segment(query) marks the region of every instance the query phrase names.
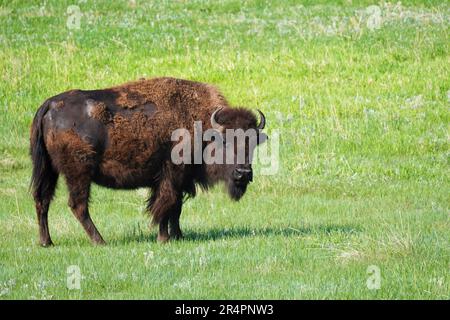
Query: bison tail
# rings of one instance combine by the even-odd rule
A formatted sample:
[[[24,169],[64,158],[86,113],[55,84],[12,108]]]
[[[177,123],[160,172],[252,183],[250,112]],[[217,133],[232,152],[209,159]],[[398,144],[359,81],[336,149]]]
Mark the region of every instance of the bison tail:
[[[51,161],[45,145],[43,133],[43,128],[42,124],[43,118],[49,108],[49,103],[47,100],[38,110],[33,120],[31,128],[30,139],[30,154],[32,161],[32,176],[30,186],[35,199],[42,199],[43,196],[48,193],[48,189],[52,188],[48,180],[49,176],[54,176],[55,174],[51,164]]]

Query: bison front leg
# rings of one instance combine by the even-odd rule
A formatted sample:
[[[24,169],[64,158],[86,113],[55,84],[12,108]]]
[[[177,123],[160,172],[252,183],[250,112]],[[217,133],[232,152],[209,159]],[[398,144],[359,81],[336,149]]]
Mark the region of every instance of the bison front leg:
[[[177,192],[173,184],[168,180],[162,180],[157,187],[153,189],[153,193],[150,199],[148,206],[153,217],[153,224],[159,224],[159,229],[157,238],[158,242],[165,242],[169,240],[171,236],[178,239],[181,235],[181,231],[179,225],[179,217],[181,212],[182,200],[182,196],[180,192]],[[169,223],[170,221],[171,231],[169,235]]]
[[[162,219],[159,224],[159,229],[157,239],[158,242],[162,243],[167,242],[170,238],[170,236],[168,232],[168,217],[166,217]]]
[[[173,209],[169,218],[169,228],[170,226],[169,233],[171,238],[177,239],[177,240],[182,238],[183,236],[180,226],[179,221],[182,209],[182,197],[179,197],[176,204]]]
[[[182,232],[179,223],[179,219],[181,214],[182,202],[182,197],[177,196],[176,201],[171,205],[166,205],[166,212],[164,213],[164,217],[159,224],[159,230],[157,240],[162,243],[167,241],[171,238],[177,240],[182,238]]]

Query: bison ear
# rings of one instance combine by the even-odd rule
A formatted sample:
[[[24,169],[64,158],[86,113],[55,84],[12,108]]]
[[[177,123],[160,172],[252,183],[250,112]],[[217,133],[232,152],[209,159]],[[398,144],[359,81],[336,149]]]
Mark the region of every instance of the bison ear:
[[[267,139],[268,141],[268,136],[264,133],[260,132],[258,135],[258,145],[264,143]]]

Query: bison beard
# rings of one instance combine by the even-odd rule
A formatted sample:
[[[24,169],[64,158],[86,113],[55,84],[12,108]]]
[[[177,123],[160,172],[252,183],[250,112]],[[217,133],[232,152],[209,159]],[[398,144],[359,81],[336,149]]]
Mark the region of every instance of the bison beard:
[[[252,112],[243,108],[231,108],[225,98],[215,87],[208,84],[172,78],[155,78],[142,80],[102,90],[72,90],[50,98],[39,108],[33,120],[30,139],[30,152],[33,164],[31,184],[38,221],[41,246],[52,245],[47,221],[49,207],[53,197],[59,175],[64,175],[69,191],[69,206],[95,245],[105,243],[90,217],[88,206],[91,183],[114,189],[133,189],[146,187],[153,191],[147,206],[153,217],[153,222],[159,224],[158,240],[163,242],[171,238],[180,238],[182,234],[179,224],[183,200],[187,196],[194,197],[197,184],[206,189],[220,180],[226,183],[230,197],[237,201],[243,196],[252,177],[250,162],[242,165],[230,164],[225,165],[189,164],[176,165],[171,161],[170,152],[174,143],[171,139],[172,131],[183,127],[193,134],[194,121],[201,121],[204,130],[213,129],[223,133],[225,129],[262,130],[265,123],[264,115],[260,112],[260,124]]]

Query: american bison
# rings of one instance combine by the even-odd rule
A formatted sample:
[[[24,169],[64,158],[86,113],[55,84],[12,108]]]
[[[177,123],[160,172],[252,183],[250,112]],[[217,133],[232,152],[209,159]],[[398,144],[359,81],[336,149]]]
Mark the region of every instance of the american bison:
[[[48,225],[48,212],[59,174],[64,175],[69,193],[68,205],[95,245],[105,243],[90,217],[88,207],[91,182],[105,187],[119,189],[131,189],[148,187],[152,190],[147,206],[152,215],[154,224],[159,224],[158,241],[165,242],[171,237],[177,239],[182,237],[179,221],[184,197],[195,197],[197,185],[205,189],[219,181],[224,181],[233,200],[240,200],[252,178],[251,156],[254,146],[268,137],[260,131],[265,127],[265,117],[258,109],[260,120],[250,111],[244,108],[231,108],[221,93],[213,85],[166,77],[141,80],[102,90],[73,90],[59,94],[44,102],[35,115],[31,129],[31,146],[30,150],[33,166],[31,185],[37,213],[40,235],[40,245],[45,246],[52,245]],[[253,130],[257,132],[256,143],[251,146],[248,142],[232,144],[233,148],[225,148],[226,152],[234,154],[233,163],[174,163],[170,153],[178,142],[172,140],[172,132],[183,127],[193,136],[195,129],[195,120],[206,129],[212,129],[219,134],[219,138],[201,142],[202,150],[211,144],[220,145],[229,144],[225,130],[232,129]],[[236,162],[236,155],[243,150],[245,154],[245,162]]]

